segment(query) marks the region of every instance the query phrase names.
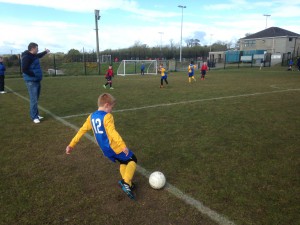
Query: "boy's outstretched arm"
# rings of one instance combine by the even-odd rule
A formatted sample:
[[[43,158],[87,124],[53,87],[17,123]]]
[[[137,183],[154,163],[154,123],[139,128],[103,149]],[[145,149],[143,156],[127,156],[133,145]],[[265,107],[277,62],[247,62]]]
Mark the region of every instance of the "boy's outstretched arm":
[[[88,131],[92,129],[91,120],[91,115],[90,115],[82,126],[77,133],[70,143],[66,148],[66,154],[70,154],[73,150],[75,146],[79,141],[84,134]]]

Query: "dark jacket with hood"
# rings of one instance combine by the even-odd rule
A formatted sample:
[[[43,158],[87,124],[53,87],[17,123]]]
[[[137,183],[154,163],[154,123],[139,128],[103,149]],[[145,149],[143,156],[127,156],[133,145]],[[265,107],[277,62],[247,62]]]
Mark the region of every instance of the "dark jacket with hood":
[[[22,53],[22,69],[23,77],[25,81],[35,81],[37,82],[42,80],[42,70],[41,68],[39,59],[43,57],[43,56],[47,54],[47,51],[42,52],[37,54],[32,54],[27,50]]]
[[[0,64],[0,76],[4,76],[6,68],[5,67],[3,63],[1,61]]]

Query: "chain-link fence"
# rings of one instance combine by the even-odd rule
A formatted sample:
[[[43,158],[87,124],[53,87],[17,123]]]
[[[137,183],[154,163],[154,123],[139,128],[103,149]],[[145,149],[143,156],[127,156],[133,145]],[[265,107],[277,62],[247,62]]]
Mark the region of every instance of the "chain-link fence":
[[[109,65],[112,64],[114,70],[117,70],[119,62],[103,62],[97,63],[97,59],[93,59],[89,57],[68,56],[64,55],[56,54],[49,54],[41,58],[40,61],[41,66],[44,76],[57,76],[80,75],[104,75],[107,70]],[[6,74],[10,77],[22,77],[21,60],[21,55],[12,55],[10,56],[4,56],[4,62],[3,62],[6,67]]]
[[[73,56],[61,54],[48,54],[41,58],[40,61],[44,76],[58,76],[99,75],[105,75],[109,65],[113,66],[114,71],[117,71],[120,64],[121,60],[115,61],[104,61],[102,60],[98,63],[96,58],[92,56],[82,54]],[[158,65],[162,62],[166,68],[171,70],[169,71],[186,71],[191,61],[194,61],[194,63],[199,69],[204,62],[208,62],[209,69],[224,69],[233,68],[256,67],[270,67],[277,64],[280,64],[286,67],[291,59],[296,62],[298,55],[292,55],[288,53],[284,54],[275,54],[267,53],[262,56],[264,57],[252,55],[244,57],[240,55],[238,55],[236,60],[227,61],[226,56],[224,58],[210,59],[205,58],[199,59],[188,59],[184,58],[181,62],[175,60],[170,60],[158,61]],[[6,75],[9,77],[22,77],[21,60],[21,55],[11,55],[3,57],[6,68]]]
[[[48,54],[41,58],[40,62],[44,77],[45,76],[63,76],[94,75],[104,75],[107,70],[109,65],[113,66],[114,71],[117,71],[121,61],[103,61],[97,64],[97,59],[90,56],[86,57],[78,55],[73,56],[69,56],[61,54]],[[6,67],[6,74],[9,77],[22,77],[21,60],[20,55],[11,55],[13,56],[4,57],[4,63]],[[176,71],[187,71],[188,66],[192,60],[199,69],[204,61],[200,60],[188,59],[184,59],[180,62],[175,60],[159,60],[157,64],[163,63],[166,68],[171,70],[169,72]]]
[[[265,67],[270,67],[276,65],[287,66],[291,58],[295,63],[298,56],[299,57],[298,55],[292,55],[288,53],[283,54],[277,53],[266,53],[262,55],[263,54],[253,54],[245,56],[241,55],[238,51],[236,57],[236,58],[227,59],[225,53],[223,58],[211,59],[208,60],[208,65],[210,69],[221,69],[238,68]]]

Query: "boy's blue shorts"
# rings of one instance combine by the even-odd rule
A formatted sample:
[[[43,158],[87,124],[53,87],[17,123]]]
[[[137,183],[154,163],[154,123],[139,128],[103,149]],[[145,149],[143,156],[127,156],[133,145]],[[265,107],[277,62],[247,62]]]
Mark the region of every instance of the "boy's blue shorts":
[[[167,75],[165,75],[160,78],[162,79],[167,79]]]
[[[133,152],[131,150],[127,150],[129,151],[127,157],[126,154],[123,152],[122,152],[118,154],[114,154],[110,156],[106,156],[113,162],[116,162],[116,160],[124,162],[129,161],[133,155]]]
[[[194,76],[194,73],[188,73],[189,78],[190,77]]]

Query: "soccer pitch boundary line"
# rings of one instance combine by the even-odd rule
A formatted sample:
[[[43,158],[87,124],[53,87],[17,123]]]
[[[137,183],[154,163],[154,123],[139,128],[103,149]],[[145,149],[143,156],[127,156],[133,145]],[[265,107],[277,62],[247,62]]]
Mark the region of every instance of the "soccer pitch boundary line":
[[[210,98],[204,99],[200,99],[185,101],[176,102],[172,103],[165,103],[153,105],[139,107],[124,109],[117,110],[113,110],[113,113],[120,112],[133,111],[151,108],[155,108],[160,107],[170,106],[184,104],[194,103],[207,101],[218,100],[235,98],[244,97],[255,96],[268,94],[284,92],[295,91],[300,91],[300,89],[286,89],[284,90],[278,90],[267,92],[258,92],[250,94],[245,94],[229,96],[219,97]],[[92,113],[83,113],[85,114],[80,114],[65,116],[59,118],[66,119],[75,117],[86,116]]]
[[[201,213],[208,216],[210,219],[216,222],[221,225],[235,225],[235,223],[226,218],[226,217],[207,207],[201,202],[188,195],[184,193],[174,186],[167,182],[165,188],[163,188],[173,195],[187,204],[195,208]],[[54,118],[56,120],[60,122],[64,125],[73,129],[77,132],[80,128],[53,113],[45,108],[41,106],[37,107],[42,111]],[[148,179],[151,173],[144,168],[138,165],[137,166],[137,172],[138,172],[142,175]],[[26,97],[14,91],[10,88],[6,86],[5,87],[9,90],[15,95],[28,102],[30,102],[30,100]],[[91,135],[87,133],[84,136],[89,140],[96,144],[96,142],[95,138]]]

